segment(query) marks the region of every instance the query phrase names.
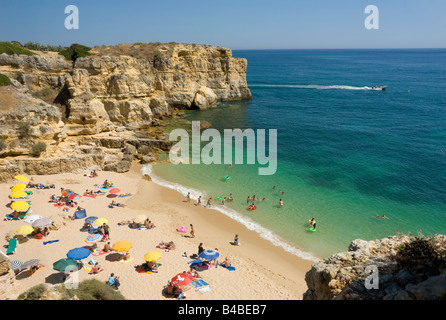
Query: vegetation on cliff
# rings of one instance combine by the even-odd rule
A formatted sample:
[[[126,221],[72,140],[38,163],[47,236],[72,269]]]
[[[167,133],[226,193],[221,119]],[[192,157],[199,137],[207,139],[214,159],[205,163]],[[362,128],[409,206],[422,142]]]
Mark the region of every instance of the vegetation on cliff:
[[[35,53],[22,47],[19,43],[15,42],[16,43],[8,42],[0,42],[0,54],[5,53],[9,55],[16,54],[21,55],[19,54],[31,55],[35,55]]]
[[[5,75],[1,74],[0,75],[0,86],[7,86],[11,84],[10,78]]]
[[[49,288],[47,285],[43,284],[36,285],[18,296],[17,300],[125,300],[125,298],[122,294],[106,284],[95,279],[88,279],[80,282],[77,289],[68,289],[63,285],[59,285],[53,288]]]

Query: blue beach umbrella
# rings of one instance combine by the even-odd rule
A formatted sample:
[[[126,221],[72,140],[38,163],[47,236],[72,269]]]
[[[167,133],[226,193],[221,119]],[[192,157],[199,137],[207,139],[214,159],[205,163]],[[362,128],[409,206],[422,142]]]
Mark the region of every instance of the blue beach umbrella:
[[[81,260],[86,258],[90,255],[90,251],[88,249],[84,248],[75,248],[71,250],[66,254],[69,259],[77,260]]]
[[[85,219],[85,223],[92,224],[96,219],[97,221],[98,217],[92,216],[89,217]]]
[[[211,260],[215,259],[219,257],[219,252],[218,252],[214,250],[205,250],[199,254],[200,257],[206,260]]]

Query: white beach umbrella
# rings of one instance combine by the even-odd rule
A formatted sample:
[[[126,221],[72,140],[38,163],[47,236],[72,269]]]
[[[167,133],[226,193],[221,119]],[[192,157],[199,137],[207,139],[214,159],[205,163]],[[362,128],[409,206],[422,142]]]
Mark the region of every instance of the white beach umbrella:
[[[37,220],[42,219],[42,216],[38,215],[31,215],[26,217],[25,217],[23,221],[27,223],[33,224],[32,223]]]

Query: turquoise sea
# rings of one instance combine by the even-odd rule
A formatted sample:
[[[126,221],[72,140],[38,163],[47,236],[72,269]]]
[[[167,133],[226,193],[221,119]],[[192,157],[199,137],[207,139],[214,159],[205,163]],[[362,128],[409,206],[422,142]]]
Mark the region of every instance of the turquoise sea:
[[[230,169],[227,164],[213,165],[160,164],[143,169],[152,172],[155,181],[186,194],[190,190],[194,196],[212,197],[216,208],[288,251],[308,259],[327,257],[335,252],[346,251],[348,244],[356,238],[371,240],[393,235],[398,232],[429,235],[446,232],[446,50],[440,49],[401,50],[264,50],[234,51],[232,55],[248,59],[247,81],[253,96],[253,100],[219,103],[218,107],[202,111],[188,112],[187,120],[207,120],[218,130],[237,128],[244,129],[278,129],[277,172],[272,176],[258,176],[258,165],[236,164]],[[247,211],[247,198],[250,194],[267,198],[262,202],[256,201],[257,211]],[[222,207],[214,198],[218,196],[228,196],[231,192],[236,199]],[[317,220],[317,232],[310,232],[308,220],[313,217]],[[387,85],[386,91],[370,90],[373,85]],[[281,209],[278,204],[280,197],[285,203]],[[232,176],[228,182],[222,178],[226,175]],[[384,213],[389,219],[376,218]]]

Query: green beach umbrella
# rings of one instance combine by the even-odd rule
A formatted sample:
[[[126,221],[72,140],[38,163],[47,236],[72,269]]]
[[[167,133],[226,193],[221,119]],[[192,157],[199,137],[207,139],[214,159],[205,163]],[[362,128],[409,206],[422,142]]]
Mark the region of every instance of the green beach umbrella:
[[[77,268],[78,264],[76,260],[71,259],[67,258],[63,258],[53,263],[53,269],[59,271],[63,272],[69,270],[73,270],[71,269]]]

